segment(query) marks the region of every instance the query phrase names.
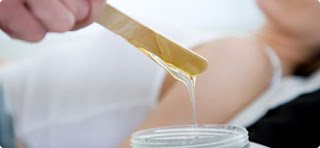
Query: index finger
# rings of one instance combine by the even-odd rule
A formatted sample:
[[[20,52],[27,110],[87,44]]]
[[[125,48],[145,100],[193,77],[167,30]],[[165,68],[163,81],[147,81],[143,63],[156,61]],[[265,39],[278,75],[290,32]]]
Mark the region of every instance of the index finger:
[[[77,23],[72,30],[77,30],[89,25],[95,21],[97,18],[98,20],[99,15],[103,9],[105,5],[106,1],[107,0],[88,0],[88,2],[90,6],[89,14],[87,18],[82,21]]]

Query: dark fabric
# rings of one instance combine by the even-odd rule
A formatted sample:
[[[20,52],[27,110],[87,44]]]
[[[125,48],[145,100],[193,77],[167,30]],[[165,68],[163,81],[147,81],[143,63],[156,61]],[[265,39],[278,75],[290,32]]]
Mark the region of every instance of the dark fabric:
[[[267,114],[254,124],[247,128],[249,132],[249,140],[258,143],[274,148],[285,148],[289,147],[296,148],[318,148],[320,144],[320,90],[317,91],[299,96],[298,98],[288,103],[282,105],[274,109],[268,111]]]
[[[2,146],[4,148],[14,148],[14,144],[13,135],[12,125],[11,118],[5,110],[4,105],[3,90],[0,83],[0,146]]]

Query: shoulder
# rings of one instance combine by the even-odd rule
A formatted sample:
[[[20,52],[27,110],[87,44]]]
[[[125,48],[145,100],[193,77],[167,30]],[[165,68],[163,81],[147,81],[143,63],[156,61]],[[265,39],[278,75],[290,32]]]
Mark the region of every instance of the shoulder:
[[[253,37],[245,36],[228,36],[222,38],[205,43],[195,48],[195,51],[202,52],[204,52],[204,54],[215,53],[226,54],[230,56],[236,55],[239,56],[244,56],[253,58],[257,56],[265,56],[264,47],[258,41],[258,40]],[[210,55],[205,55],[208,56]]]
[[[223,64],[226,69],[229,67],[235,70],[240,70],[237,72],[245,72],[250,71],[256,74],[262,74],[267,77],[272,77],[273,73],[273,66],[271,62],[269,57],[266,52],[265,45],[261,44],[256,38],[248,36],[228,36],[223,38],[211,41],[201,45],[194,49],[196,52],[205,57],[209,60],[209,66],[212,65],[212,66],[217,65],[213,62],[217,62]]]
[[[196,52],[208,60],[208,70],[197,79],[197,87],[201,89],[200,93],[204,99],[207,96],[214,96],[220,93],[223,96],[227,94],[232,95],[240,100],[254,99],[260,94],[268,88],[273,77],[273,66],[263,46],[255,39],[250,37],[234,36],[230,36],[208,42],[200,45],[193,49]],[[172,88],[173,84],[177,83],[174,79],[169,76],[164,83],[162,91],[162,96],[167,93],[170,88]],[[222,91],[217,92],[213,90],[220,90],[223,88],[227,88]]]
[[[243,94],[249,96],[250,94],[252,99],[256,97],[268,88],[272,80],[274,73],[274,69],[272,64],[265,50],[265,46],[256,39],[252,37],[242,36],[230,36],[209,42],[198,47],[195,51],[209,60],[209,65],[207,70],[202,77],[206,77],[205,79],[213,81],[226,88],[231,89],[239,96]]]

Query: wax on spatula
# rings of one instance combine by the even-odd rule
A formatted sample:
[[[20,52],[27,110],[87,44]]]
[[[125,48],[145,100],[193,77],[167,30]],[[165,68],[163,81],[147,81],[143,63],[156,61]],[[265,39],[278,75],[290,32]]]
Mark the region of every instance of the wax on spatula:
[[[139,49],[148,56],[153,59],[150,55],[154,55],[156,56],[169,66],[173,68],[181,71],[186,74],[190,76],[198,76],[206,70],[208,64],[206,59],[195,53],[181,46],[159,34],[136,21],[118,10],[107,4],[106,5],[97,22],[106,28],[117,34]]]

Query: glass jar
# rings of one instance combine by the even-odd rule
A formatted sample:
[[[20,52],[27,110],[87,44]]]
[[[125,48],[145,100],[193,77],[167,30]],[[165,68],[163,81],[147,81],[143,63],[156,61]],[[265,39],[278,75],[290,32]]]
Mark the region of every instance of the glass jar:
[[[199,125],[197,129],[197,138],[194,126],[190,125],[186,125],[184,126],[164,127],[160,128],[150,129],[136,132],[132,134],[131,143],[131,148],[219,148],[247,148],[250,146],[248,138],[248,133],[246,129],[242,127],[225,125]]]

